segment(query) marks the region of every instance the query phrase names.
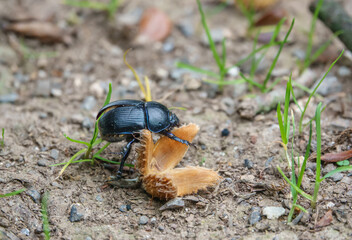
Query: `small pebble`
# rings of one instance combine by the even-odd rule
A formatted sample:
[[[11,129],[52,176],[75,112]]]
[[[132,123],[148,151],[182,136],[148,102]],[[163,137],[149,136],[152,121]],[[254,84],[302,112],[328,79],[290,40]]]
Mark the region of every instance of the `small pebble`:
[[[285,214],[285,209],[282,207],[264,207],[263,210],[263,215],[267,216],[268,219],[277,219],[281,216]]]
[[[18,99],[18,94],[16,93],[12,93],[8,94],[0,95],[0,103],[13,103],[17,101]]]
[[[230,178],[226,178],[225,177],[224,182],[232,183],[234,181]]]
[[[83,101],[82,105],[81,103],[81,108],[85,110],[89,110],[93,109],[96,105],[96,100],[94,96],[87,96]]]
[[[49,165],[49,164],[48,160],[44,159],[40,159],[39,161],[38,159],[37,165],[43,167],[45,167]]]
[[[162,48],[164,52],[168,53],[172,51],[173,51],[175,46],[174,45],[174,41],[171,39],[167,39],[163,45],[163,47]]]
[[[52,149],[50,152],[50,156],[55,160],[57,160],[59,156],[59,150],[55,149]]]
[[[82,127],[89,130],[89,129],[93,127],[93,124],[90,118],[89,117],[85,117],[82,122]]]
[[[259,207],[254,207],[253,206],[252,211],[250,215],[249,220],[250,225],[254,225],[255,224],[261,220],[261,216],[260,209]]]
[[[213,42],[214,40],[214,43],[219,43],[223,40],[224,36],[224,32],[223,29],[218,28],[216,29],[212,29],[211,28],[210,33],[212,37]],[[204,33],[201,41],[203,45],[208,46],[209,46],[209,42],[206,33]]]
[[[253,167],[253,162],[251,160],[247,159],[245,159],[244,162],[244,166],[249,169],[252,169]]]
[[[70,214],[69,220],[72,222],[77,222],[81,220],[82,220],[83,216],[83,214],[78,213],[78,211],[76,205],[72,205],[71,209]]]
[[[151,224],[154,225],[156,224],[157,220],[155,217],[152,217],[150,221]]]
[[[221,136],[224,137],[225,137],[229,136],[230,132],[227,128],[224,128],[221,132]]]
[[[41,112],[40,114],[39,112],[39,118],[42,119],[46,119],[48,116],[49,115],[45,112]]]
[[[194,28],[191,22],[192,21],[186,21],[179,23],[177,26],[177,27],[185,37],[191,37],[194,33]]]
[[[143,216],[140,217],[139,221],[139,225],[146,225],[148,223],[149,219],[148,217],[143,215]]]
[[[345,77],[351,75],[351,69],[345,66],[342,66],[338,68],[338,75],[342,77]]]
[[[31,235],[30,234],[30,233],[29,229],[25,228],[23,229],[21,229],[21,233],[27,236]]]
[[[35,96],[42,97],[49,97],[51,92],[51,84],[49,80],[38,80],[36,86],[34,93]]]
[[[339,172],[337,173],[336,173],[330,177],[333,181],[337,182],[341,180],[342,180],[343,176],[344,177],[343,173]]]
[[[41,197],[40,193],[36,190],[32,188],[32,189],[27,190],[26,192],[32,199],[35,203],[40,203],[40,199]]]
[[[266,168],[270,166],[272,161],[273,161],[274,157],[269,157],[265,163],[265,165],[264,165]]]
[[[96,198],[97,201],[99,202],[103,202],[103,199],[101,195],[97,195]]]
[[[160,225],[158,227],[159,231],[163,232],[165,230],[164,226]]]
[[[182,208],[185,206],[184,200],[183,202],[182,198],[175,198],[171,200],[164,204],[160,209],[161,211],[173,209]]]
[[[240,72],[240,68],[236,66],[233,67],[232,67],[228,70],[227,74],[232,77],[234,77],[232,78],[238,77],[238,76]]]

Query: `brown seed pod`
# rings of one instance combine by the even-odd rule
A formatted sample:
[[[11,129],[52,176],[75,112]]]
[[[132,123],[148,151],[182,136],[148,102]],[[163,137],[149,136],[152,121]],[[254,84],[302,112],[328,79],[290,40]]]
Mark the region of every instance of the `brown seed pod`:
[[[182,159],[188,150],[188,146],[186,145],[163,136],[154,144],[151,134],[148,130],[144,130],[141,139],[142,146],[138,149],[138,155],[137,166],[142,176],[142,180],[143,186],[148,193],[155,197],[165,200],[171,199],[176,197],[194,193],[209,186],[215,185],[221,177],[213,170],[200,167],[196,167],[174,168]],[[199,130],[198,126],[194,124],[188,124],[172,131],[173,134],[180,138],[191,142],[194,138]]]

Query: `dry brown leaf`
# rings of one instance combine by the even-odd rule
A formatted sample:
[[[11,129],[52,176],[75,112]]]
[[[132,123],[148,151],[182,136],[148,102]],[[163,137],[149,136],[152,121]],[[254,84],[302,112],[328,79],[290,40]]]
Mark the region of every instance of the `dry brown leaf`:
[[[11,31],[27,37],[31,37],[36,38],[43,42],[48,43],[57,43],[57,42],[69,44],[70,38],[66,35],[65,35],[61,29],[52,23],[48,22],[38,21],[31,21],[29,22],[20,22],[7,25],[5,28],[6,31]]]
[[[349,159],[350,158],[352,158],[352,150],[347,150],[349,151],[345,151],[336,153],[330,153],[324,154],[321,158],[322,161],[327,162],[337,162]]]
[[[213,170],[200,167],[196,167],[174,168],[183,158],[188,149],[186,145],[163,136],[154,144],[150,131],[143,131],[141,140],[142,146],[138,151],[138,155],[137,166],[142,176],[143,186],[148,193],[155,197],[166,200],[185,195],[194,193],[209,186],[216,184],[221,177]],[[199,130],[198,126],[194,124],[190,124],[173,130],[172,133],[180,138],[191,142],[194,138]]]
[[[318,221],[315,227],[318,228],[324,227],[330,225],[333,219],[332,212],[331,208],[330,210],[326,212],[324,216]]]
[[[172,23],[169,17],[165,13],[160,10],[156,8],[150,8],[145,11],[140,21],[139,26],[139,30],[138,35],[135,40],[135,44],[144,44],[150,42],[162,41],[168,37],[171,32],[172,28]]]
[[[255,22],[255,26],[257,27],[262,26],[266,26],[277,25],[283,18],[287,18],[288,14],[286,10],[282,8],[275,8],[266,12]]]

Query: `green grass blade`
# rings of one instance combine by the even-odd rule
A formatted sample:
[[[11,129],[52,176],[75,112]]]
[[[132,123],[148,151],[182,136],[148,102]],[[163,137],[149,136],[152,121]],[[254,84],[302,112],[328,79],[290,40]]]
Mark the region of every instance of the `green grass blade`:
[[[48,203],[47,205],[48,199],[48,192],[45,192],[43,195],[41,203],[41,209],[43,224],[43,230],[45,238],[45,240],[50,240],[50,229],[49,225],[48,210]]]
[[[305,173],[306,163],[308,158],[310,154],[311,141],[312,137],[312,122],[310,122],[310,126],[309,137],[308,143],[306,147],[306,150],[304,160],[301,167],[300,172],[298,179],[297,186],[300,187],[303,179],[304,171]]]
[[[291,182],[285,175],[279,166],[277,166],[278,171],[279,171],[282,176],[286,181],[288,183],[300,194],[304,197],[309,200],[312,200],[312,196],[306,193]]]
[[[111,143],[109,142],[107,143],[100,149],[95,153],[93,158],[97,156],[97,155],[101,155],[99,154],[106,149]]]
[[[294,25],[295,19],[293,19],[291,23],[290,27],[286,35],[285,36],[284,41],[280,44],[279,49],[273,61],[267,74],[263,84],[265,90],[268,81],[269,81],[272,72],[275,67],[282,50],[285,43],[286,43],[289,36],[292,30]]]
[[[325,176],[321,178],[321,181],[333,175],[338,172],[347,171],[348,171],[352,170],[352,166],[341,166],[343,167],[339,167],[331,171],[325,175],[323,175]]]
[[[112,86],[110,82],[109,85],[109,90],[104,103],[103,107],[108,104],[110,103],[112,91]]]
[[[85,162],[90,162],[93,160],[89,159],[80,159],[82,160],[71,161],[70,164]],[[50,167],[64,165],[70,162],[62,162],[64,163],[60,163],[49,165]]]
[[[222,64],[224,70],[226,66],[226,38],[223,38],[222,43]]]
[[[114,161],[110,160],[109,160],[100,156],[96,156],[95,158],[100,160],[106,162],[119,165],[121,163],[119,162]],[[132,164],[125,163],[124,166],[133,167],[131,168],[136,167]]]
[[[308,211],[302,206],[297,204],[293,204],[292,208],[293,207],[294,208],[298,208],[302,211],[306,213],[308,213]]]
[[[294,157],[294,143],[295,131],[295,127],[294,116],[293,111],[291,111],[292,125],[292,133],[291,150],[291,180],[294,185],[296,185],[295,164]],[[292,196],[296,203],[298,196],[297,191],[292,187],[291,186],[291,190]]]
[[[283,41],[279,41],[277,42],[269,43],[262,46],[254,51],[253,51],[247,56],[238,61],[236,64],[230,67],[226,68],[226,72],[230,69],[234,67],[238,67],[242,65],[242,64],[246,62],[251,58],[257,53],[263,51],[263,50],[275,45],[279,45],[284,42]]]
[[[189,64],[188,64],[181,62],[177,62],[176,65],[176,67],[186,69],[203,74],[214,77],[219,79],[220,78],[219,74],[216,73],[211,71],[202,69]]]
[[[72,142],[78,143],[81,144],[88,146],[91,145],[87,142],[86,142],[78,140],[73,139],[69,137],[65,134],[63,134],[65,138]]]
[[[294,102],[299,109],[302,115],[303,110],[302,109],[298,103],[298,102],[296,98],[294,92],[292,84],[291,86],[291,90],[292,98]]]
[[[203,79],[203,81],[209,83],[219,85],[231,85],[242,84],[246,82],[244,79],[240,79],[228,81],[223,81],[223,82],[211,80],[209,79]]]
[[[320,80],[318,84],[314,89],[308,98],[307,102],[306,103],[300,118],[300,123],[299,132],[302,133],[302,125],[303,119],[309,103],[313,95],[314,95],[318,88],[326,77],[332,68],[339,59],[340,59],[344,52],[344,50],[343,49],[339,56],[330,66],[327,71],[324,75],[322,79]]]
[[[2,128],[2,133],[1,146],[4,147],[4,136],[5,130],[6,129]]]
[[[261,89],[264,87],[260,84],[256,82],[251,79],[245,77],[243,73],[239,72],[239,74],[243,79],[244,80],[249,83]]]
[[[280,101],[277,106],[277,116],[280,129],[281,137],[283,143],[286,144],[287,144],[286,139],[287,139],[286,136],[285,128],[283,123],[281,110],[280,105]]]
[[[311,59],[312,48],[313,44],[313,40],[315,29],[317,19],[324,0],[319,0],[316,7],[311,24],[310,30],[308,38],[308,42],[306,51],[306,55],[304,63],[304,69],[308,67],[310,65]]]
[[[202,8],[202,6],[200,2],[200,0],[197,0],[198,8],[201,15],[201,21],[204,29],[206,33],[211,50],[213,54],[213,56],[219,68],[219,69],[223,70],[224,68],[224,66],[223,66],[220,58],[216,50],[215,44],[210,33],[210,31],[206,22],[206,17]]]
[[[318,59],[318,58],[328,47],[337,36],[343,33],[343,31],[339,31],[337,32],[328,40],[317,50],[316,51],[311,58],[309,62],[308,66],[304,67],[306,68],[313,62]]]
[[[284,115],[284,119],[283,123],[285,128],[284,127],[284,131],[286,132],[286,143],[288,142],[289,128],[288,116],[289,112],[290,96],[292,86],[291,83],[291,76],[293,75],[290,75],[289,80],[287,83],[286,88],[285,98]]]
[[[312,208],[315,208],[317,200],[319,190],[320,186],[321,178],[320,179],[321,173],[321,109],[322,103],[320,102],[317,107],[316,110],[315,118],[316,126],[316,140],[317,144],[316,157],[316,175],[314,191],[313,198],[311,202]]]
[[[80,0],[82,1],[66,0],[64,2],[64,4],[76,7],[85,8],[93,9],[97,10],[101,10],[103,11],[108,10],[108,5],[104,3],[90,1]]]
[[[0,198],[13,196],[16,195],[20,194],[21,193],[27,189],[25,188],[18,190],[8,193],[4,194],[0,194]]]

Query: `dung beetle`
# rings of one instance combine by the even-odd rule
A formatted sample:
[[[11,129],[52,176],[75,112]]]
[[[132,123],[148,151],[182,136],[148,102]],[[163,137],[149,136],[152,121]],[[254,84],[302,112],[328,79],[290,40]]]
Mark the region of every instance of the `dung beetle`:
[[[170,132],[175,127],[181,126],[178,117],[173,113],[169,111],[167,107],[157,102],[153,101],[146,102],[138,100],[118,100],[105,105],[98,113],[96,119],[99,119],[98,126],[102,139],[111,142],[117,142],[125,139],[129,141],[122,152],[123,157],[122,157],[120,166],[117,174],[117,178],[121,178],[123,166],[130,152],[133,143],[137,141],[139,134],[142,130],[146,129],[152,132],[164,135],[174,140],[190,146],[192,144],[187,141],[179,138]]]

